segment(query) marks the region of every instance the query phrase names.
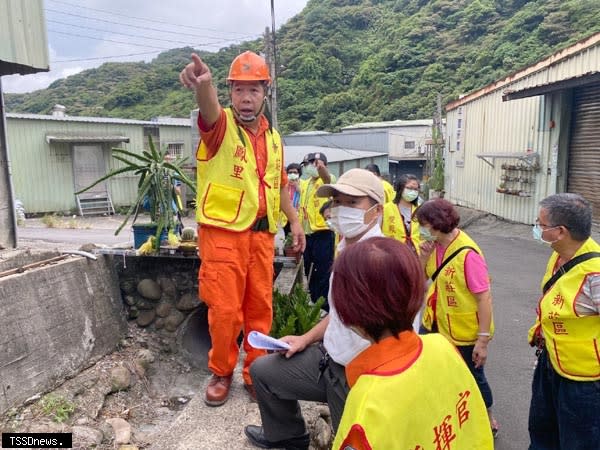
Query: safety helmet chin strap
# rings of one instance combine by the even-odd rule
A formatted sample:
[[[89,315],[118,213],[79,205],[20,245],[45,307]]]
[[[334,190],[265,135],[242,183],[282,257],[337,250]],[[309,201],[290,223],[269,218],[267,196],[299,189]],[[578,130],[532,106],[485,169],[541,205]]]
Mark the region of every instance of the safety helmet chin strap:
[[[237,109],[236,109],[232,103],[231,108],[235,114],[237,119],[245,123],[250,123],[257,119],[261,114],[265,111],[266,97],[262,104],[258,112],[250,117],[243,117]]]
[[[256,114],[249,118],[244,118],[235,107],[231,104],[231,109],[235,115],[236,119],[243,123],[250,123],[257,119],[263,112],[268,120],[269,129],[272,133],[272,116],[270,112],[269,108],[267,108],[267,97],[268,85],[264,82],[265,94],[262,104]],[[246,145],[245,140],[243,134],[241,130],[238,125],[238,134],[242,142]],[[230,101],[231,99],[231,90],[232,82],[229,82],[229,87]]]
[[[265,90],[265,96],[262,104],[259,110],[253,115],[249,118],[244,118],[236,108],[231,103],[231,108],[235,115],[237,119],[241,122],[246,123],[250,123],[257,119],[264,111],[268,119],[270,128],[272,127],[271,122],[272,122],[270,114],[266,113],[265,107],[267,100],[268,84],[263,81],[264,92]],[[233,82],[229,82],[229,96],[231,102],[231,89]]]

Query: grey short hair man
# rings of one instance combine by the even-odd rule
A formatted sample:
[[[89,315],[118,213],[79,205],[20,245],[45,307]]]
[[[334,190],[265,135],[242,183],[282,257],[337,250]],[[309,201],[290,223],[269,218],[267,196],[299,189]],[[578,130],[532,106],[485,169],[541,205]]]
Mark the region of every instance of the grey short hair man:
[[[530,449],[555,448],[597,448],[600,441],[600,416],[597,409],[600,404],[600,358],[596,350],[600,344],[600,245],[591,237],[592,211],[590,203],[580,195],[571,193],[563,193],[550,196],[541,201],[536,224],[533,230],[534,238],[551,246],[554,251],[550,257],[542,283],[542,296],[537,307],[536,321],[529,333],[529,344],[537,347],[538,361],[534,373],[529,418]]]

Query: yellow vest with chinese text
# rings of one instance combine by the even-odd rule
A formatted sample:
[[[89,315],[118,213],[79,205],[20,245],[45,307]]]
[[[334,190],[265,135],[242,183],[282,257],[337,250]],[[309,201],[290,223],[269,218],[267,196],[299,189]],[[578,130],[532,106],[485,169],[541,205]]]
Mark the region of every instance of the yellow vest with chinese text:
[[[323,197],[318,197],[316,194],[317,189],[324,184],[320,177],[316,178],[310,178],[301,180],[301,192],[299,212],[300,219],[304,224],[307,220],[310,227],[310,231],[314,232],[329,229],[324,219],[319,211],[323,204],[327,202],[329,198]],[[335,183],[335,176],[330,174],[331,178],[330,183]]]
[[[234,231],[243,231],[249,229],[255,221],[258,210],[260,177],[253,148],[249,137],[244,128],[237,125],[231,109],[226,108],[227,124],[222,144],[213,158],[207,159],[208,150],[201,140],[197,153],[197,199],[196,218],[198,223]],[[262,180],[265,191],[269,231],[276,234],[280,208],[281,171],[283,162],[281,138],[276,129],[266,130],[267,163]]]
[[[392,184],[387,181],[382,179],[382,182],[384,190],[384,202],[387,203],[393,202],[395,198],[396,194],[396,192],[393,187]]]
[[[382,373],[366,373],[360,376],[350,391],[332,449],[342,450],[352,442],[352,434],[364,435],[358,441],[368,443],[373,450],[420,449],[446,448],[456,450],[493,450],[493,440],[486,408],[476,383],[460,355],[447,339],[437,334],[420,336],[422,343],[421,353],[409,366]]]
[[[553,368],[563,377],[577,381],[600,381],[600,315],[581,316],[576,314],[575,305],[575,300],[579,294],[588,275],[600,273],[600,258],[591,258],[574,266],[559,278],[555,283],[541,298],[538,305],[536,322],[529,332],[530,343],[535,333],[541,329],[545,340],[545,346]],[[589,252],[600,252],[600,245],[589,237],[577,251],[573,257]],[[542,283],[542,287],[552,277],[559,255],[555,251],[550,257]]]
[[[395,238],[401,242],[413,247],[416,252],[419,253],[419,246],[421,242],[418,220],[411,220],[411,226],[410,233],[408,233],[404,219],[399,210],[399,206],[394,203],[385,203],[383,208],[382,229],[383,234],[387,237]],[[413,215],[417,208],[414,204],[411,208],[411,212]]]
[[[464,270],[466,257],[469,250],[465,249],[455,256],[439,273],[436,280],[428,287],[426,307],[423,313],[422,324],[426,329],[431,330],[433,322],[437,323],[438,331],[458,346],[472,345],[477,341],[479,328],[478,307],[477,299],[468,289]],[[463,231],[459,230],[459,234],[446,249],[442,261],[461,247],[466,246],[473,247],[483,257],[482,252],[474,241]],[[426,265],[426,275],[429,279],[437,268],[437,247],[429,258]],[[492,318],[489,332],[493,337],[494,329],[494,323]]]

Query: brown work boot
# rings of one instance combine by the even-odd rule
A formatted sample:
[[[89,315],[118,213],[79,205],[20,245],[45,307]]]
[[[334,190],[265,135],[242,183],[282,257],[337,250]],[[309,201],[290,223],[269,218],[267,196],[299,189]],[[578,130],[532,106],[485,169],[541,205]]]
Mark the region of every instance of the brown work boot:
[[[205,403],[210,406],[221,406],[226,402],[228,398],[232,380],[232,375],[226,376],[219,376],[213,374],[206,389]]]

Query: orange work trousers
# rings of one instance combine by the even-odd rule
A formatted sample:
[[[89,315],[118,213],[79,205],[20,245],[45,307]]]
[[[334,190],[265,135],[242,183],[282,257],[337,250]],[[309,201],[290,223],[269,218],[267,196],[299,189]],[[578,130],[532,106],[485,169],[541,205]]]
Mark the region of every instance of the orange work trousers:
[[[268,334],[272,324],[272,304],[274,244],[274,235],[267,231],[258,232],[254,231],[235,232],[212,227],[198,226],[198,235],[201,264],[199,271],[199,297],[208,305],[208,322],[212,345],[208,355],[208,368],[217,376],[227,376],[232,374],[237,363],[240,349],[237,340],[241,330],[245,331],[243,345],[246,355],[243,367],[243,379],[246,384],[253,384],[248,370],[253,361],[267,352],[250,347],[247,341],[247,334],[253,330]]]

